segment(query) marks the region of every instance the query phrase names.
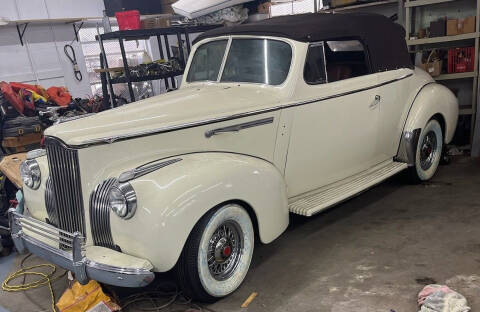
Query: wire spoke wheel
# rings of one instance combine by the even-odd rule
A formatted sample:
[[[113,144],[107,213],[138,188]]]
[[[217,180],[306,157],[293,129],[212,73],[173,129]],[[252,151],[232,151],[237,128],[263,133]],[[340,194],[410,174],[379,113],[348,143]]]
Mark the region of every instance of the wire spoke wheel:
[[[421,131],[416,148],[415,159],[415,163],[410,170],[412,182],[417,183],[431,179],[437,170],[441,158],[443,146],[443,132],[440,123],[435,119],[431,119]]]
[[[432,166],[433,162],[437,155],[436,156],[437,150],[437,141],[435,133],[433,131],[429,131],[425,136],[421,145],[420,156],[420,163],[421,167],[423,170],[427,170]]]
[[[243,245],[243,234],[240,226],[234,221],[229,220],[220,225],[215,231],[209,241],[207,256],[207,262],[211,275],[217,280],[224,280],[230,277],[235,270],[239,262],[242,253]]]
[[[240,205],[233,203],[229,203],[209,211],[199,220],[190,234],[176,268],[177,279],[184,294],[193,299],[204,302],[213,302],[234,292],[241,284],[245,278],[249,269],[254,249],[254,228],[248,212]]]

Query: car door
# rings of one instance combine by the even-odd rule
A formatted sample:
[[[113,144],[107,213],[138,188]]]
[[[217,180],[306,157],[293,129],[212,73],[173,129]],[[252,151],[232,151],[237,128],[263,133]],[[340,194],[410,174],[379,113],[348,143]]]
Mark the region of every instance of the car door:
[[[304,71],[304,82],[299,84],[296,90],[298,98],[304,99],[299,105],[289,108],[294,110],[285,173],[290,198],[298,195],[346,178],[369,168],[380,162],[377,147],[379,124],[379,91],[376,74],[371,74],[363,46],[357,41],[353,51],[338,52],[334,41],[330,45],[321,43],[311,44],[308,49]]]
[[[415,85],[412,89],[413,78],[412,78],[413,70],[406,68],[382,72],[378,74],[378,79],[382,86],[380,92],[382,101],[379,106],[380,114],[380,133],[382,134],[379,138],[379,143],[378,148],[382,158],[386,160],[391,159],[397,154],[399,144],[404,125],[412,102],[412,96],[414,96],[411,91],[416,89]]]

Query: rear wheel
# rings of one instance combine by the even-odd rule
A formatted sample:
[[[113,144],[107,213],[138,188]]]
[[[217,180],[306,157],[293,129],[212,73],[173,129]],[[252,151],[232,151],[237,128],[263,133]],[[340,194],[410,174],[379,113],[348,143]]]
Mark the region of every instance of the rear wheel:
[[[228,204],[208,213],[200,219],[190,234],[176,268],[178,282],[186,295],[200,301],[211,302],[228,295],[237,289],[243,281],[248,271],[252,257],[254,245],[254,233],[253,226],[248,213],[244,208],[236,204]]]
[[[413,180],[417,182],[426,181],[432,178],[437,169],[442,156],[443,142],[443,138],[442,129],[438,121],[432,118],[427,124],[421,133],[418,141],[416,153],[415,166],[410,168]]]

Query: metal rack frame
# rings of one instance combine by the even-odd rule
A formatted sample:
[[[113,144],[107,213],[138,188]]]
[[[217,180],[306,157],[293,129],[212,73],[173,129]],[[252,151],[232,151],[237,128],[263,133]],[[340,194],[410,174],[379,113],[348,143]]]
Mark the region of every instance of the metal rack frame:
[[[109,79],[102,79],[102,89],[107,90],[103,84],[108,82],[108,90],[113,93],[112,84],[127,83],[131,103],[136,100],[133,90],[132,83],[136,82],[156,80],[164,80],[166,88],[170,88],[170,83],[173,88],[177,87],[176,82],[174,78],[183,74],[186,63],[183,52],[183,41],[184,39],[188,55],[190,53],[191,47],[190,34],[195,33],[199,33],[219,27],[222,25],[200,25],[198,26],[177,26],[165,28],[116,31],[100,35],[101,41],[96,35],[96,39],[101,46],[101,50],[104,51],[103,42],[106,40],[118,40],[120,47],[125,77],[111,78],[107,61],[102,62],[102,69],[106,69],[106,74]],[[124,40],[144,40],[152,37],[156,37],[161,59],[169,60],[172,56],[168,36],[175,35],[178,41],[180,62],[183,69],[180,71],[173,72],[167,75],[151,75],[140,77],[131,77],[130,70],[127,60],[124,44]],[[165,44],[166,58],[165,57],[163,47]],[[108,98],[105,93],[103,98]],[[116,102],[111,104],[116,107]]]
[[[470,142],[472,142],[474,137],[475,122],[477,109],[478,75],[478,71],[480,30],[480,0],[475,0],[476,8],[476,19],[475,32],[471,33],[449,36],[415,39],[410,39],[410,33],[414,30],[412,26],[413,22],[412,14],[415,8],[443,3],[458,1],[460,0],[406,0],[404,5],[405,7],[405,17],[406,41],[411,53],[415,53],[424,50],[431,50],[434,48],[444,48],[454,42],[468,42],[474,40],[475,52],[474,60],[475,68],[473,72],[443,74],[433,78],[437,81],[459,79],[472,79],[472,101],[471,108],[460,109],[459,115],[471,115],[471,123]]]

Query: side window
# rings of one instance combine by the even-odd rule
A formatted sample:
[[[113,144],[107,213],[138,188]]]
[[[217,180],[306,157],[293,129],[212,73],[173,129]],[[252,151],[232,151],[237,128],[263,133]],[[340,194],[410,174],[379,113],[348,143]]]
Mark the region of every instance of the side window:
[[[325,53],[327,76],[328,82],[332,82],[369,74],[370,72],[364,47],[360,41],[356,40],[343,40],[339,41],[327,41],[325,45]]]
[[[321,84],[326,82],[326,78],[324,58],[324,51],[323,42],[318,44],[313,44],[309,46],[306,59],[304,70],[304,79],[307,84]]]

